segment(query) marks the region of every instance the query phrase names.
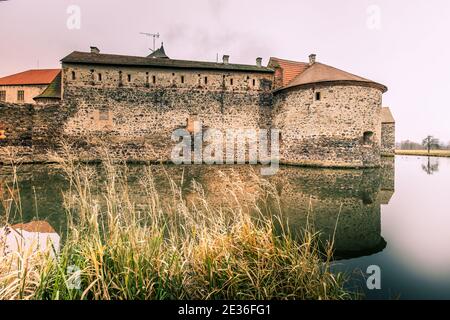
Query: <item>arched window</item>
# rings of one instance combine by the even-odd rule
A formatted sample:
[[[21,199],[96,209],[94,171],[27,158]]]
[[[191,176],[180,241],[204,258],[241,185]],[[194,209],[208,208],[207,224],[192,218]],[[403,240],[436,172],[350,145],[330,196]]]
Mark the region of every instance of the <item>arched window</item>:
[[[365,133],[364,131],[363,138],[363,143],[364,145],[368,145],[372,144],[373,140],[373,135],[375,134],[371,131],[366,131]]]

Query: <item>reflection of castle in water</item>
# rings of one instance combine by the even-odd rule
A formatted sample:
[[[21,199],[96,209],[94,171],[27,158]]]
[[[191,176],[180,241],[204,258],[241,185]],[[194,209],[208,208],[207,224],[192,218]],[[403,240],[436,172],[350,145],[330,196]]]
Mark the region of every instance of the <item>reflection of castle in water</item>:
[[[381,234],[381,205],[387,205],[394,194],[395,184],[395,175],[394,158],[383,158],[383,166],[377,169],[355,170],[317,169],[283,166],[277,174],[267,179],[276,186],[281,203],[283,215],[287,222],[290,230],[294,235],[305,228],[307,221],[313,224],[316,230],[321,232],[321,239],[323,243],[334,238],[335,259],[344,259],[370,255],[381,251],[386,247],[386,243]],[[241,203],[248,201],[252,203],[257,188],[247,167],[203,167],[200,171],[194,167],[185,167],[188,177],[193,177],[202,184],[205,189],[209,203],[217,204],[227,202],[225,191],[233,181],[239,180],[246,185],[239,197],[249,197]],[[227,179],[222,179],[218,172],[226,172]],[[185,183],[189,186],[189,178]]]
[[[281,167],[279,172],[268,179],[276,186],[283,211],[283,218],[287,219],[290,230],[294,236],[306,226],[307,220],[314,225],[316,230],[321,232],[321,239],[323,243],[334,238],[335,259],[342,259],[352,258],[374,254],[384,249],[386,244],[381,234],[381,205],[388,204],[394,193],[395,176],[394,167],[394,158],[383,158],[383,168],[363,170],[351,170],[317,169],[293,167]],[[228,169],[213,167],[203,170],[201,174],[188,171],[188,175],[195,175],[200,181],[204,187],[209,201],[213,203],[224,203],[226,196],[221,191],[226,189],[224,183],[230,183],[231,179],[224,182],[217,173],[218,170],[226,171]],[[255,191],[249,170],[240,167],[239,174],[239,179],[247,184],[242,196],[251,198],[251,194]],[[232,171],[236,175],[236,167]]]
[[[308,218],[314,225],[317,231],[321,231],[321,237],[324,242],[334,237],[335,258],[350,258],[373,254],[384,249],[386,243],[381,234],[381,205],[388,204],[394,192],[394,158],[384,158],[382,169],[351,170],[319,169],[282,166],[277,174],[267,178],[275,187],[280,199],[284,218],[287,218],[289,228],[294,235],[305,227]],[[192,189],[192,181],[196,180],[202,185],[210,205],[232,205],[238,196],[241,205],[247,203],[249,209],[258,199],[258,179],[255,180],[255,173],[259,174],[259,170],[249,166],[170,166],[163,169],[157,165],[152,167],[162,199],[170,193],[170,185],[165,180],[167,171],[174,180],[183,181],[183,188],[188,202],[196,197]],[[48,221],[57,230],[62,230],[65,223],[62,195],[68,184],[54,168],[32,166],[30,170],[25,170],[20,176],[21,192],[25,222],[33,220],[35,196],[39,205],[39,218]],[[137,204],[148,202],[144,195],[140,193],[142,189],[140,183],[143,167],[138,165],[129,167],[129,188],[134,194],[134,200]],[[229,191],[233,184],[239,185],[239,192],[230,196]]]
[[[388,204],[394,193],[394,158],[386,158],[382,168],[370,170],[301,170],[289,168],[285,169],[282,174],[275,178],[279,181],[280,193],[289,221],[290,230],[300,229],[306,224],[307,220],[315,226],[316,230],[321,231],[321,237],[323,242],[334,238],[335,259],[343,259],[369,255],[379,252],[385,248],[386,243],[381,234],[381,205]]]

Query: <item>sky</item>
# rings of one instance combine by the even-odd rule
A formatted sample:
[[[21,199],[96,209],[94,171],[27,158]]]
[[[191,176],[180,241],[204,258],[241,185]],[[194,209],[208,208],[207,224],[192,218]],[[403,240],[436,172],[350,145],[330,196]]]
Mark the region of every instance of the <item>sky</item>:
[[[318,61],[384,84],[390,89],[383,97],[383,106],[389,106],[396,120],[396,141],[409,139],[419,141],[430,134],[446,143],[450,142],[450,109],[445,97],[450,91],[450,1],[446,0],[280,0],[276,1],[258,0],[132,0],[9,0],[0,2],[0,77],[29,69],[61,67],[59,60],[74,50],[89,51],[89,46],[97,46],[102,52],[146,56],[152,47],[152,39],[139,32],[158,33],[157,48],[163,40],[166,52],[171,58],[195,60],[216,61],[216,57],[229,54],[231,63],[255,64],[256,57],[263,57],[263,64],[267,64],[270,56],[306,62],[309,54],[316,53]]]

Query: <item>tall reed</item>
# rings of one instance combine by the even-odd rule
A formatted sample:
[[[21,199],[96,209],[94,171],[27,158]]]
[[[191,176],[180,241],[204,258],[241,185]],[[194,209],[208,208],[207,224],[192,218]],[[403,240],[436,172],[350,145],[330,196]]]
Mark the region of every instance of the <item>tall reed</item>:
[[[127,164],[114,162],[105,152],[101,166],[101,175],[89,165],[77,163],[70,154],[57,158],[70,186],[64,197],[68,223],[61,252],[31,252],[0,256],[0,298],[25,299],[349,299],[355,297],[344,289],[345,275],[330,272],[331,244],[326,245],[327,250],[321,250],[318,234],[309,226],[305,226],[301,240],[294,240],[286,229],[274,231],[283,225],[283,213],[273,186],[256,174],[252,174],[252,194],[248,193],[240,180],[227,174],[217,178],[228,180],[221,192],[220,202],[210,200],[201,183],[195,181],[190,185],[188,195],[183,188],[183,176],[174,178],[163,166],[156,166],[157,170],[165,170],[165,181],[156,180],[154,173],[155,165],[144,166],[141,173],[140,190],[131,190]],[[73,274],[67,270],[80,270]]]

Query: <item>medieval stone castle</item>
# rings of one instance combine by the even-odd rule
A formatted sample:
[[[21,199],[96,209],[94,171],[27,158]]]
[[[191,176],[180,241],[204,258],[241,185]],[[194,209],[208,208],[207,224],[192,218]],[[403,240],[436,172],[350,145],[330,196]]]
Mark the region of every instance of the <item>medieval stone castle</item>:
[[[280,162],[286,164],[332,167],[379,167],[381,156],[394,154],[395,134],[395,122],[388,108],[382,108],[382,94],[388,90],[386,86],[318,62],[315,55],[310,55],[308,63],[271,58],[267,66],[262,66],[262,58],[257,58],[254,65],[231,64],[228,56],[223,56],[223,61],[218,63],[169,59],[162,47],[146,57],[105,54],[93,46],[90,52],[73,52],[62,59],[62,69],[54,73],[54,78],[48,83],[34,79],[33,83],[13,75],[0,80],[0,137],[0,161],[5,162],[12,154],[27,161],[46,161],[48,152],[61,150],[61,141],[67,141],[76,149],[79,160],[94,160],[98,158],[97,147],[106,146],[111,153],[131,161],[169,161],[174,143],[170,136],[175,129],[184,128],[190,131],[194,121],[201,120],[205,127],[220,129],[280,129]],[[7,97],[16,95],[16,89],[19,101],[8,101]]]

